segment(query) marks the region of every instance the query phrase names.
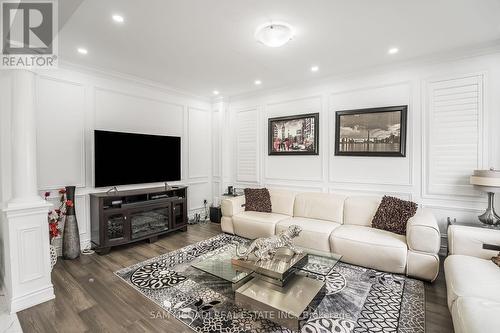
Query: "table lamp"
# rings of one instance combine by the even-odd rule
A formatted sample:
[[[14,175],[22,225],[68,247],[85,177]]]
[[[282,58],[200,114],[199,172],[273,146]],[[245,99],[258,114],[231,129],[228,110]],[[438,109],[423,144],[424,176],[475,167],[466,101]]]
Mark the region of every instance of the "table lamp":
[[[492,168],[489,170],[474,170],[473,176],[470,176],[470,184],[474,185],[474,189],[475,188],[488,194],[488,207],[484,213],[478,217],[482,223],[490,225],[496,225],[500,224],[500,218],[497,214],[494,209],[494,192],[500,192],[500,170],[495,170]]]

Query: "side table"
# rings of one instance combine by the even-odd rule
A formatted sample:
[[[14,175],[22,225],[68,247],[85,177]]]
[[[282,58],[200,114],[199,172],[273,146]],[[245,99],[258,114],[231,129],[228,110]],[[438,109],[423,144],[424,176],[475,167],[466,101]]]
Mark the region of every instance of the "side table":
[[[220,223],[222,215],[221,206],[211,206],[210,209],[210,221],[214,223]]]
[[[470,221],[456,221],[456,219],[451,220],[450,216],[447,218],[448,226],[455,225],[469,227],[485,229],[497,230],[500,231],[500,226],[496,226],[484,224],[479,221],[474,222]],[[500,251],[500,247],[499,245],[484,243],[482,245],[483,250],[487,250]]]

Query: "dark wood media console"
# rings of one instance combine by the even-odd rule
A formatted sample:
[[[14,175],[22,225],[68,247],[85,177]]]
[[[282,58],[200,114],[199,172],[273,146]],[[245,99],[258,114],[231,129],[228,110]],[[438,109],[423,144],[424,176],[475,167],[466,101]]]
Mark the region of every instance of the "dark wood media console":
[[[177,230],[186,231],[188,219],[187,210],[187,187],[173,187],[169,190],[165,187],[90,194],[91,226],[91,240],[97,253],[102,254],[108,253],[111,247],[147,239],[151,242],[157,240],[158,236]]]

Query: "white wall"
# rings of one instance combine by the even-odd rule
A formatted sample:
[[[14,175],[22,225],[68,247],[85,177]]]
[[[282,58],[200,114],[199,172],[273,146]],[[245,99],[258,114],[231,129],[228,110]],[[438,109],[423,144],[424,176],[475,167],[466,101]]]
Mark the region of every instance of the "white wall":
[[[210,101],[185,94],[171,91],[163,87],[130,78],[78,69],[68,68],[38,72],[36,80],[37,100],[37,121],[38,183],[41,195],[46,191],[52,191],[51,201],[57,204],[57,189],[67,185],[77,185],[76,208],[82,246],[88,246],[90,239],[90,228],[89,193],[108,190],[93,188],[93,130],[97,129],[165,135],[181,136],[182,145],[182,179],[179,183],[188,185],[188,207],[191,211],[202,207],[204,198],[211,202],[212,194],[211,126],[212,118],[212,107]],[[160,186],[162,183],[129,186],[120,186],[119,189]],[[7,183],[1,188],[9,188]]]
[[[415,201],[420,204],[432,208],[438,218],[442,231],[446,231],[446,216],[460,220],[475,219],[479,212],[485,208],[485,197],[470,188],[468,177],[475,168],[500,168],[500,145],[499,141],[500,117],[500,53],[458,60],[422,65],[408,65],[390,70],[380,70],[344,77],[323,79],[284,89],[265,91],[253,95],[234,97],[229,102],[230,124],[226,132],[232,144],[230,152],[223,161],[236,187],[250,187],[261,186],[285,188],[302,191],[339,192],[350,194],[388,194]],[[335,111],[393,105],[409,105],[406,158],[384,157],[358,157],[334,156]],[[437,118],[436,103],[430,104],[434,85],[462,85],[460,79],[471,76],[478,82],[474,87],[480,90],[479,96],[474,102],[470,120],[456,126],[465,126],[464,131],[474,139],[473,149],[463,149],[463,145],[459,147],[461,151],[455,153],[456,161],[436,158],[437,147],[451,152],[453,142],[449,142],[444,147],[440,141],[448,129],[432,128],[432,124],[444,118]],[[320,112],[320,156],[268,156],[267,145],[267,119],[273,117]],[[433,162],[448,163],[449,173],[438,172],[440,167]],[[449,135],[446,139],[462,137],[460,132],[455,137]],[[464,109],[468,108],[469,101],[463,101]],[[448,121],[460,121],[455,116]],[[496,205],[500,208],[500,197]]]

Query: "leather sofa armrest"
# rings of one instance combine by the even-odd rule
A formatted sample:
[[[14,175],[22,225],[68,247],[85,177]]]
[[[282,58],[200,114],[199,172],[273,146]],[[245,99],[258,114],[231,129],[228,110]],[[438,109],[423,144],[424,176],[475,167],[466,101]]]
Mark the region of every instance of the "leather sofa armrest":
[[[235,196],[237,197],[232,197],[223,199],[221,203],[222,216],[231,217],[240,213],[244,211],[245,210],[244,206],[245,202],[245,196]]]
[[[414,216],[408,220],[407,227],[407,233],[406,233],[408,248],[414,251],[435,254],[439,253],[441,240],[439,228],[436,219],[430,210],[420,208]]]
[[[450,255],[464,255],[476,257],[484,259],[490,259],[498,254],[498,251],[483,249],[483,244],[500,245],[500,230],[496,230],[492,229],[457,225],[450,225],[448,228],[448,251]]]

